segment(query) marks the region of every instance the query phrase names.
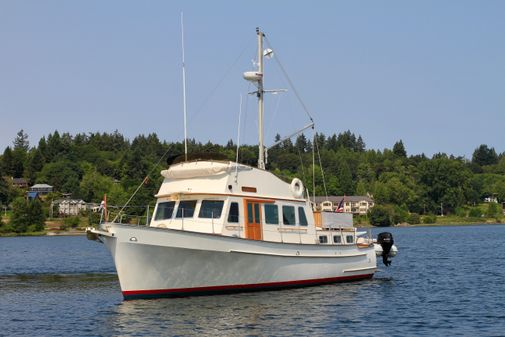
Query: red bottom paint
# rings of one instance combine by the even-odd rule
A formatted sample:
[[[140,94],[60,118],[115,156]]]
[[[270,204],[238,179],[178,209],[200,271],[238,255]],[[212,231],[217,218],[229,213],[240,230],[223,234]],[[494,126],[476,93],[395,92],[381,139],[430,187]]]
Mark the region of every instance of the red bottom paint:
[[[164,289],[144,290],[138,290],[122,291],[125,300],[136,299],[171,297],[179,297],[205,295],[220,294],[243,292],[280,289],[318,285],[341,282],[353,281],[372,278],[373,276],[373,274],[368,274],[317,279],[277,282],[253,284],[245,284],[187,288]]]

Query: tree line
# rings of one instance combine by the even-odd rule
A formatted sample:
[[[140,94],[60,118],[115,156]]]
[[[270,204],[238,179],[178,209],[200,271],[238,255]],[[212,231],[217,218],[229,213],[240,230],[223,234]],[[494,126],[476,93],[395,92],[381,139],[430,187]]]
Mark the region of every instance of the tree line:
[[[456,213],[464,206],[479,203],[486,197],[495,197],[499,200],[505,200],[505,153],[497,154],[494,148],[483,144],[476,148],[471,159],[438,152],[430,158],[422,154],[409,154],[401,139],[390,148],[382,150],[367,149],[363,138],[349,131],[327,136],[320,133],[309,139],[304,135],[298,136],[294,141],[288,140],[269,150],[267,168],[286,181],[298,176],[308,188],[312,190],[312,179],[316,181],[316,195],[372,195],[377,204],[392,205],[407,213],[426,214],[439,214],[441,209],[446,213]],[[5,148],[0,158],[0,177],[25,177],[30,184],[45,183],[52,185],[57,192],[72,194],[73,198],[81,198],[88,202],[99,202],[107,192],[109,203],[122,205],[141,182],[146,182],[133,202],[137,205],[153,204],[153,198],[162,180],[159,172],[168,165],[165,161],[157,162],[165,153],[169,158],[184,153],[184,142],[171,142],[161,141],[156,134],[140,135],[130,141],[117,131],[110,133],[81,133],[73,135],[56,131],[40,139],[35,147],[29,144],[27,134],[21,129],[11,145]],[[234,161],[236,154],[236,145],[231,140],[225,145],[198,142],[191,138],[188,145],[189,153],[213,153]],[[0,179],[0,204],[11,205],[17,197],[22,197],[24,192],[11,186],[6,179]],[[239,152],[239,162],[256,166],[258,154],[257,145],[242,145]],[[321,156],[313,155],[313,146]],[[149,179],[143,180],[149,173]]]

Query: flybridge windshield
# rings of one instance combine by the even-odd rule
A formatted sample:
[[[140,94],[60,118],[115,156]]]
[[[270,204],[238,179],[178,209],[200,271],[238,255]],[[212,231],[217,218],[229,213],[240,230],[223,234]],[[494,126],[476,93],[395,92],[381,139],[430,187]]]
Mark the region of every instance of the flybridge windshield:
[[[169,202],[163,202],[158,204],[157,211],[156,210],[155,220],[161,220],[170,219],[172,216],[175,204],[174,200]]]
[[[201,206],[199,214],[199,218],[212,218],[216,219],[221,217],[221,213],[223,208],[224,201],[220,200],[203,200],[201,204]]]
[[[185,201],[180,201],[179,204],[176,216],[176,218],[192,218],[195,210],[197,201],[195,200],[187,200]]]

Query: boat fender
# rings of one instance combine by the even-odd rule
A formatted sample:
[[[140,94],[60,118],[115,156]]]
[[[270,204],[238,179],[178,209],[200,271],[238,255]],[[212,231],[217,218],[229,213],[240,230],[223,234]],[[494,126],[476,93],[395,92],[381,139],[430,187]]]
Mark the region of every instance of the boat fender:
[[[379,233],[377,239],[377,243],[381,245],[382,249],[382,258],[384,265],[388,266],[391,264],[391,260],[389,258],[390,252],[392,247],[394,243],[394,240],[392,234],[388,232],[381,232],[383,233]]]
[[[294,178],[292,181],[290,186],[293,196],[297,198],[301,198],[303,195],[304,188],[303,184],[301,180],[297,178]]]

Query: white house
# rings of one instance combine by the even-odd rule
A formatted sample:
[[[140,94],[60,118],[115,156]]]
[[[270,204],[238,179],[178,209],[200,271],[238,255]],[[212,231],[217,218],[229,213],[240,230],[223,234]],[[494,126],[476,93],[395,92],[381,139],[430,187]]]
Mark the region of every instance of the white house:
[[[47,193],[53,192],[53,186],[46,184],[36,184],[32,186],[31,185],[30,191],[32,192],[36,192],[40,195],[49,194]]]
[[[374,200],[369,196],[329,196],[327,197],[323,196],[319,196],[315,198],[316,207],[321,210],[326,211],[336,211],[342,201],[343,211],[345,213],[362,214],[366,214],[370,208],[374,207]]]
[[[86,210],[86,203],[82,200],[78,200],[66,199],[58,202],[58,213],[61,215],[72,216],[79,215],[81,212]]]

